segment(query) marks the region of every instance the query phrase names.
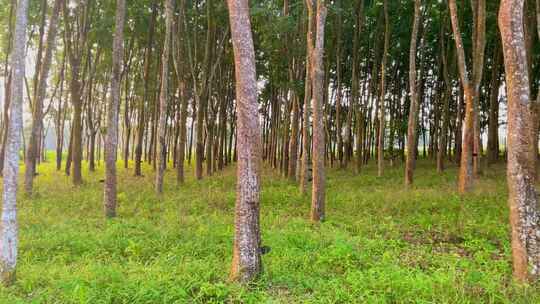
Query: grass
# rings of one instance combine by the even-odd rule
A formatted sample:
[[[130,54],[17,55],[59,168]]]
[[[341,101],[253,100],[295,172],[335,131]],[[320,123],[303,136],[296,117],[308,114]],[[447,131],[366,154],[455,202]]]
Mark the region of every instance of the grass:
[[[443,174],[437,174],[432,162],[420,161],[416,174],[415,186],[411,190],[403,187],[403,167],[387,167],[384,178],[377,178],[375,166],[367,166],[359,176],[343,170],[329,170],[327,185],[327,221],[320,225],[312,225],[308,219],[310,199],[299,194],[297,186],[268,168],[264,170],[261,203],[262,237],[264,244],[271,247],[271,252],[264,256],[264,274],[258,282],[248,287],[228,282],[228,277],[232,248],[235,173],[233,166],[200,182],[193,180],[193,172],[188,168],[186,185],[176,188],[173,169],[167,171],[164,197],[160,199],[153,193],[153,174],[150,168],[144,168],[145,178],[134,178],[131,170],[119,169],[119,218],[106,221],[103,216],[102,193],[103,164],[94,173],[84,172],[85,184],[75,189],[64,173],[55,171],[53,163],[42,164],[36,184],[36,196],[32,200],[22,197],[19,204],[20,250],[16,285],[0,289],[0,303],[540,303],[540,291],[534,286],[519,286],[512,282],[504,166],[497,166],[486,173],[477,184],[475,192],[462,198],[456,194],[456,168],[451,167]]]

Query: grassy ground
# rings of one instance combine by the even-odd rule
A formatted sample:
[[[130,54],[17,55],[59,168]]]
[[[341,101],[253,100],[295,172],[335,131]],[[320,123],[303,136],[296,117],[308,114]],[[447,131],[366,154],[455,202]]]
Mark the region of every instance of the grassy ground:
[[[403,171],[401,167],[387,168],[384,178],[376,178],[375,167],[367,167],[359,177],[347,171],[331,170],[328,175],[327,222],[314,226],[308,220],[310,198],[299,195],[297,186],[283,179],[267,168],[264,173],[261,213],[263,241],[272,251],[263,257],[265,271],[260,281],[247,289],[227,281],[231,255],[235,190],[234,167],[200,182],[193,181],[191,170],[186,185],[176,189],[173,170],[167,172],[165,195],[160,201],[153,192],[153,172],[147,167],[145,178],[134,178],[131,170],[120,169],[119,218],[106,221],[102,214],[102,166],[94,173],[84,172],[85,185],[74,189],[68,179],[50,163],[42,165],[36,184],[37,196],[32,200],[23,198],[19,205],[20,235],[20,253],[16,285],[8,289],[0,289],[0,303],[357,303],[540,303],[540,291],[534,287],[522,287],[512,284],[504,167],[493,168],[478,184],[476,192],[462,199],[456,193],[456,168],[451,168],[443,175],[437,174],[432,163],[421,161],[417,170],[415,188],[403,188]]]

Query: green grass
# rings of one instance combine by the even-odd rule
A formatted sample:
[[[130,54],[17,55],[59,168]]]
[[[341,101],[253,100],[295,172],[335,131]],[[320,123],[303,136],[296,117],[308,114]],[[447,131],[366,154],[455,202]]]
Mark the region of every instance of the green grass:
[[[200,182],[194,180],[192,171],[188,168],[186,184],[177,189],[173,170],[167,170],[164,198],[160,199],[153,193],[153,171],[145,167],[145,178],[133,178],[132,171],[119,168],[119,218],[106,221],[103,216],[102,193],[103,164],[96,173],[84,172],[85,184],[75,189],[63,172],[56,172],[52,163],[42,164],[36,183],[36,196],[31,200],[22,197],[19,204],[20,250],[16,285],[0,291],[0,303],[313,303],[540,303],[540,291],[534,286],[519,286],[512,283],[504,166],[493,168],[478,182],[476,191],[462,199],[456,193],[456,170],[453,166],[443,174],[437,174],[433,162],[421,161],[416,172],[415,188],[409,189],[403,187],[403,167],[387,168],[383,178],[377,178],[375,168],[369,165],[358,177],[348,171],[329,170],[327,185],[327,221],[320,225],[312,225],[308,219],[310,199],[299,194],[297,186],[268,168],[264,171],[261,213],[263,243],[272,249],[264,258],[264,274],[258,282],[248,287],[230,283],[228,277],[232,248],[235,173],[233,167]]]

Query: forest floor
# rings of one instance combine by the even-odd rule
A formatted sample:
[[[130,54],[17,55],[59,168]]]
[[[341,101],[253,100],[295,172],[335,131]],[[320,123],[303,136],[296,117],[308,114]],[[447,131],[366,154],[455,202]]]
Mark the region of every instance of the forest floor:
[[[132,169],[119,168],[119,217],[110,221],[103,218],[102,193],[103,163],[95,173],[84,171],[85,185],[73,188],[68,177],[56,171],[52,162],[40,166],[36,184],[36,196],[32,201],[23,197],[19,204],[20,246],[16,285],[7,289],[0,288],[0,303],[325,303],[540,303],[540,291],[536,286],[524,287],[512,283],[505,170],[501,164],[482,176],[474,193],[462,198],[456,194],[456,167],[451,167],[442,175],[437,173],[433,162],[420,160],[413,189],[403,187],[403,170],[401,166],[387,167],[383,178],[376,177],[376,167],[370,164],[359,176],[349,171],[330,169],[327,184],[327,220],[319,226],[308,221],[310,199],[299,194],[298,187],[269,169],[264,169],[261,208],[262,241],[271,251],[263,257],[264,274],[256,284],[247,288],[228,282],[232,245],[235,192],[235,169],[231,167],[200,182],[194,180],[192,171],[188,168],[186,185],[176,188],[174,170],[167,170],[165,194],[160,200],[153,192],[153,170],[145,167],[146,177],[134,178]]]

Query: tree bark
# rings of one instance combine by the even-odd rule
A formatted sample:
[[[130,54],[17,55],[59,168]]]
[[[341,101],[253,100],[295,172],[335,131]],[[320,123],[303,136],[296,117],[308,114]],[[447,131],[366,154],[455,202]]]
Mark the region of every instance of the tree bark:
[[[529,108],[531,103],[529,77],[525,47],[523,24],[523,0],[501,0],[498,21],[501,34],[504,57],[508,106],[508,159],[507,178],[509,190],[510,223],[511,227],[513,267],[514,277],[517,281],[523,282],[537,279],[540,272],[540,215],[537,194],[535,188],[535,168],[536,156],[532,153],[536,140],[532,138],[534,131],[531,124],[533,115]]]
[[[308,2],[308,9],[311,10],[311,15],[314,16],[314,11],[316,8],[316,32],[314,41],[308,41],[310,49],[311,65],[310,69],[313,88],[312,109],[313,107],[313,181],[312,188],[311,221],[318,222],[325,220],[325,135],[323,111],[324,95],[324,77],[323,64],[324,42],[324,31],[327,9],[323,0],[317,0],[315,9],[313,2]]]
[[[310,52],[312,45],[313,36],[315,28],[315,18],[312,11],[309,7],[314,5],[311,0],[306,0],[306,5],[308,8],[308,24],[306,36],[307,36],[306,60],[305,69],[305,89],[303,109],[302,130],[302,157],[301,162],[300,185],[300,192],[303,194],[307,193],[307,189],[309,180],[310,154],[309,155],[310,145],[310,134],[309,130],[310,126],[310,119],[311,115],[310,104],[312,96],[311,69],[311,54]]]
[[[414,11],[414,20],[410,47],[409,60],[409,75],[410,97],[410,106],[408,122],[407,137],[406,165],[405,174],[405,185],[413,185],[413,177],[416,159],[416,142],[417,130],[418,108],[417,81],[416,64],[417,42],[420,18],[421,0],[415,0]]]
[[[384,166],[384,146],[385,126],[386,122],[385,117],[385,106],[386,84],[386,69],[388,58],[388,54],[390,39],[390,23],[388,11],[388,1],[384,0],[383,6],[385,23],[384,44],[384,48],[382,57],[381,70],[381,83],[379,101],[379,109],[378,113],[379,117],[379,126],[377,144],[378,149],[377,153],[378,161],[377,160],[378,168],[378,175],[380,178],[383,174]]]
[[[233,258],[230,278],[242,282],[248,282],[257,278],[262,270],[260,239],[259,213],[260,173],[261,152],[260,147],[261,142],[259,125],[257,95],[257,87],[255,65],[255,56],[249,16],[249,6],[247,0],[228,0],[229,15],[235,63],[237,114],[238,119],[237,138],[238,159],[237,170],[237,196],[235,210],[235,230]]]
[[[144,69],[144,91],[142,100],[140,100],[138,112],[137,141],[135,151],[135,176],[142,176],[142,162],[144,141],[144,137],[146,126],[145,103],[147,103],[150,98],[149,85],[150,87],[150,77],[152,61],[152,54],[154,38],[155,26],[157,11],[157,0],[152,1],[152,17],[149,25],[148,42],[145,52]]]
[[[57,28],[57,23],[62,1],[60,0],[55,0],[53,10],[49,22],[49,26],[46,40],[45,53],[43,61],[40,65],[40,70],[36,72],[36,79],[38,79],[36,92],[34,92],[34,98],[32,118],[32,126],[25,161],[25,191],[27,195],[31,195],[33,188],[33,182],[36,166],[36,160],[39,156],[38,151],[39,140],[42,128],[43,128],[43,101],[45,98],[47,82],[52,56],[55,47]]]
[[[3,200],[0,223],[0,280],[5,287],[15,282],[15,274],[17,261],[18,241],[17,204],[16,203],[19,167],[19,153],[21,146],[21,135],[23,128],[22,106],[23,102],[23,81],[25,73],[25,64],[26,34],[28,7],[28,0],[19,0],[16,11],[16,20],[13,38],[13,47],[10,59],[13,76],[11,84],[11,97],[8,133],[7,137],[5,159],[5,165],[3,173]]]
[[[494,52],[493,59],[493,63],[491,77],[490,105],[489,108],[488,134],[487,155],[487,164],[489,165],[494,164],[498,160],[499,152],[498,130],[499,128],[499,98],[498,100],[500,83],[500,67],[502,59],[502,53],[500,47],[497,42],[497,46]]]
[[[118,130],[119,110],[121,90],[121,65],[123,61],[124,47],[124,27],[126,10],[125,5],[125,0],[116,0],[116,22],[113,45],[113,62],[111,84],[111,96],[108,109],[107,122],[107,130],[105,144],[105,170],[104,199],[104,205],[105,217],[116,217],[117,193],[117,184],[116,167],[118,144]]]
[[[463,194],[472,190],[473,184],[473,161],[474,139],[474,92],[468,76],[464,49],[459,26],[459,21],[457,13],[456,0],[449,0],[448,5],[449,5],[453,32],[458,58],[458,64],[465,102],[465,119],[464,123],[460,165],[458,186],[459,192]]]
[[[168,70],[170,53],[171,36],[173,21],[173,0],[166,0],[165,4],[166,26],[164,43],[162,57],[162,68],[161,83],[158,128],[158,140],[157,163],[157,168],[155,184],[155,189],[156,193],[161,194],[163,193],[163,183],[166,160],[166,153],[167,149],[166,144],[166,125],[167,115],[169,80],[168,82],[169,74],[169,68]]]

